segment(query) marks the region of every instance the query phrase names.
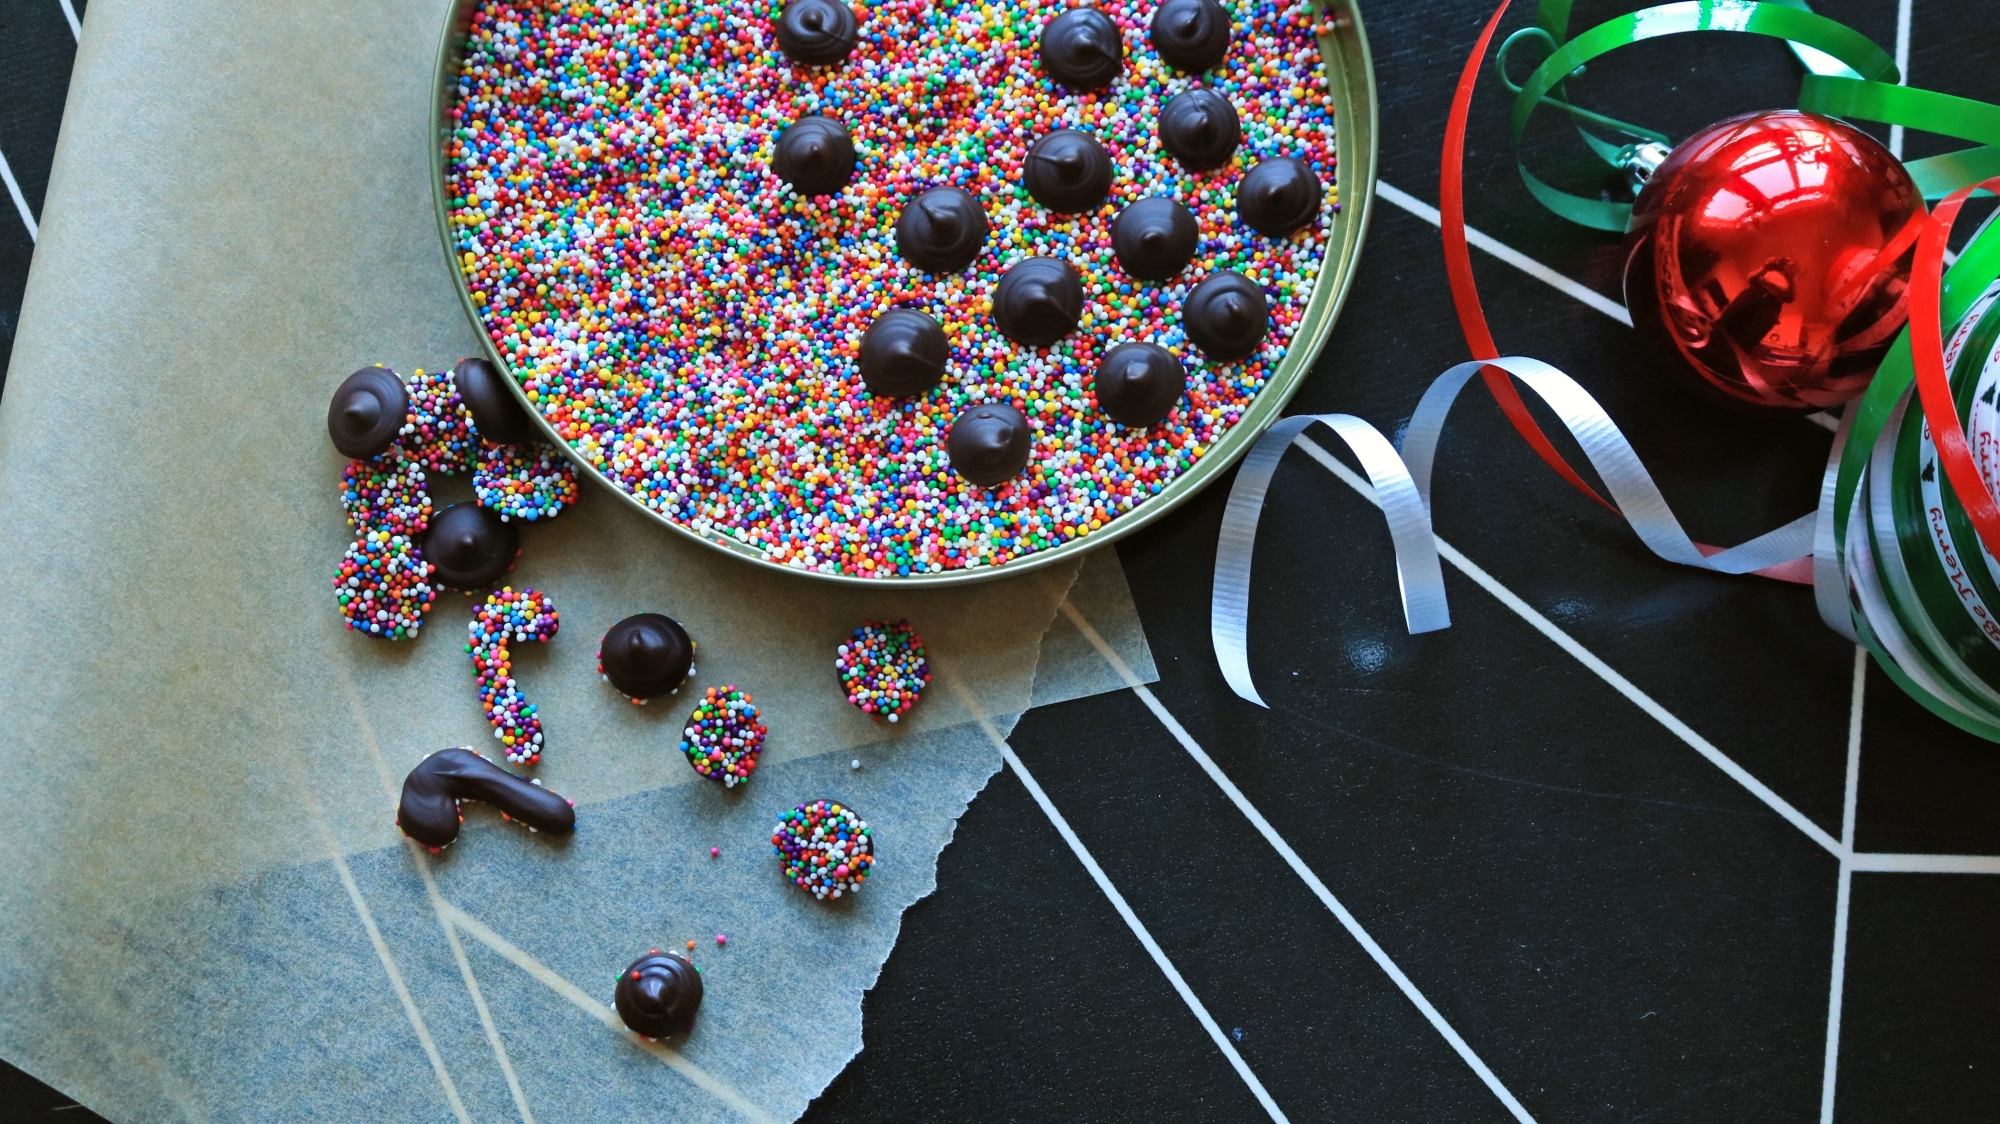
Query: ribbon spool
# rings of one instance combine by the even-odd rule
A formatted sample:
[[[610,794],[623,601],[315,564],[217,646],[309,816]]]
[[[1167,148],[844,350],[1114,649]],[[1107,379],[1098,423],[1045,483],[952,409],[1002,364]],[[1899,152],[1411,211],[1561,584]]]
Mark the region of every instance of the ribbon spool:
[[[1986,482],[2000,473],[2000,232],[1983,228],[1946,275],[1942,267],[1950,227],[1973,190],[2000,190],[2000,179],[1974,184],[2000,169],[2000,107],[1899,86],[1893,61],[1863,36],[1794,4],[1711,0],[1663,5],[1615,18],[1564,43],[1569,0],[1542,0],[1536,27],[1515,36],[1540,35],[1554,50],[1517,90],[1511,131],[1517,144],[1533,108],[1547,99],[1579,119],[1635,136],[1634,145],[1614,146],[1578,128],[1606,162],[1619,166],[1637,145],[1665,143],[1664,137],[1579,108],[1557,96],[1562,80],[1590,59],[1640,39],[1696,31],[1728,31],[1786,38],[1809,64],[1800,109],[1870,119],[1978,141],[1984,146],[1906,164],[1927,198],[1946,197],[1923,227],[1911,284],[1911,323],[1884,360],[1867,394],[1847,408],[1829,460],[1818,511],[1728,551],[1690,541],[1622,435],[1595,400],[1564,373],[1530,358],[1500,358],[1480,305],[1465,237],[1462,167],[1466,122],[1477,73],[1508,3],[1503,0],[1465,64],[1447,124],[1440,201],[1448,276],[1459,321],[1475,357],[1434,380],[1405,433],[1400,459],[1384,460],[1380,434],[1348,415],[1290,419],[1262,437],[1236,478],[1222,528],[1211,617],[1212,638],[1224,675],[1239,695],[1260,704],[1245,658],[1251,555],[1261,500],[1285,448],[1315,421],[1327,421],[1362,458],[1393,532],[1407,623],[1413,633],[1449,626],[1429,512],[1431,464],[1449,404],[1476,373],[1535,452],[1579,491],[1623,517],[1653,552],[1676,563],[1728,573],[1756,572],[1795,580],[1807,560],[1822,618],[1837,631],[1865,645],[1889,675],[1926,708],[1977,736],[2000,742],[2000,510]],[[1605,500],[1557,451],[1529,414],[1513,384],[1516,377],[1538,393],[1572,433],[1613,498]],[[1630,207],[1569,195],[1537,179],[1522,165],[1521,174],[1536,198],[1565,219],[1621,231]]]
[[[2000,605],[2000,511],[1986,482],[2000,475],[2000,414],[1992,400],[2000,396],[2000,231],[1988,224],[1940,279],[1946,239],[1970,186],[1954,191],[1935,211],[1920,243],[1911,289],[1912,326],[1883,364],[1867,394],[1849,410],[1845,447],[1837,449],[1835,482],[1825,493],[1821,513],[1825,581],[1817,585],[1823,617],[1864,644],[1896,683],[1933,713],[1983,739],[2000,741]]]

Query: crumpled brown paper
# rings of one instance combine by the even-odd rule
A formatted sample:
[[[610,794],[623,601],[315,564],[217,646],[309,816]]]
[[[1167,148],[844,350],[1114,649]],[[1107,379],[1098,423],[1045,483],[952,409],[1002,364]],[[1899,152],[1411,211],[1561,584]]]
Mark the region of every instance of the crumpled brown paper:
[[[959,812],[1000,763],[991,739],[1030,706],[1116,686],[1072,642],[1036,672],[1041,642],[1078,564],[952,591],[854,590],[757,570],[683,541],[592,489],[554,525],[528,527],[513,583],[545,590],[563,615],[553,643],[517,646],[515,674],[548,727],[542,781],[579,802],[577,837],[537,838],[475,810],[458,845],[436,859],[404,846],[390,819],[396,785],[423,753],[457,743],[492,751],[463,647],[470,600],[444,593],[415,643],[391,644],[344,631],[329,585],[347,536],[322,418],[330,388],[361,364],[444,366],[475,347],[436,238],[427,179],[431,61],[446,6],[436,0],[324,6],[244,0],[95,0],[85,28],[0,422],[1,597],[0,760],[14,795],[0,821],[0,1054],[115,1120],[426,1119],[783,1119],[796,1115],[860,1046],[859,1000],[892,945],[902,909],[926,892]],[[630,706],[596,676],[596,641],[619,616],[650,609],[675,615],[700,643],[694,689],[731,682],[755,694],[772,730],[761,768],[744,791],[703,784],[671,752],[691,696]],[[851,801],[878,828],[883,864],[863,895],[829,909],[779,879],[767,842],[777,812],[821,795]],[[879,725],[848,706],[836,688],[832,647],[864,617],[908,617],[969,692],[934,689],[906,724]],[[698,939],[709,998],[694,1036],[663,1048],[624,1037],[604,1016],[614,972],[640,952]],[[1114,556],[1100,551],[1076,593],[1098,628],[1143,675],[1152,667]],[[463,481],[434,488],[439,504],[462,497]]]

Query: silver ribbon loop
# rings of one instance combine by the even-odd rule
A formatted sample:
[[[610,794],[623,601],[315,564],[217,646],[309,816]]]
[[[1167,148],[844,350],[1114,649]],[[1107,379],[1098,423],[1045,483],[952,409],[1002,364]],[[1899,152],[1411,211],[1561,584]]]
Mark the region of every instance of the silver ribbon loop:
[[[1439,561],[1427,505],[1415,481],[1389,441],[1365,421],[1347,414],[1296,415],[1280,419],[1257,441],[1240,466],[1229,497],[1219,536],[1211,612],[1212,644],[1226,681],[1241,698],[1269,708],[1256,690],[1247,664],[1246,641],[1251,567],[1258,521],[1271,479],[1286,449],[1310,426],[1324,423],[1345,441],[1368,474],[1391,534],[1406,625],[1412,634],[1448,628],[1450,622]]]
[[[1851,613],[1838,610],[1847,602],[1848,586],[1831,530],[1834,484],[1852,410],[1842,421],[1823,484],[1820,510],[1727,550],[1705,556],[1680,525],[1633,448],[1596,400],[1567,375],[1543,361],[1519,356],[1463,362],[1440,375],[1425,392],[1405,432],[1401,455],[1368,423],[1345,413],[1284,417],[1260,438],[1242,462],[1229,497],[1219,537],[1211,612],[1212,645],[1226,681],[1241,698],[1268,707],[1255,688],[1247,663],[1246,637],[1252,556],[1259,517],[1273,474],[1286,449],[1312,424],[1326,424],[1348,444],[1367,472],[1391,533],[1407,627],[1413,635],[1450,626],[1430,511],[1431,481],[1438,442],[1451,406],[1470,379],[1487,366],[1502,368],[1536,393],[1575,438],[1634,532],[1649,549],[1667,561],[1720,573],[1747,574],[1807,556],[1814,557],[1815,593],[1828,624],[1851,637]]]
[[[1861,643],[1854,622],[1853,605],[1836,536],[1835,512],[1839,470],[1854,419],[1859,409],[1858,400],[1843,410],[1824,472],[1814,532],[1812,574],[1816,605],[1823,622],[1851,642]]]
[[[1632,447],[1599,404],[1569,376],[1543,361],[1518,356],[1465,362],[1446,371],[1428,388],[1411,420],[1402,445],[1403,456],[1428,508],[1435,451],[1448,411],[1467,382],[1485,366],[1503,368],[1543,399],[1575,439],[1641,541],[1658,556],[1670,562],[1727,574],[1746,574],[1814,553],[1815,512],[1725,551],[1705,557],[1680,525]]]

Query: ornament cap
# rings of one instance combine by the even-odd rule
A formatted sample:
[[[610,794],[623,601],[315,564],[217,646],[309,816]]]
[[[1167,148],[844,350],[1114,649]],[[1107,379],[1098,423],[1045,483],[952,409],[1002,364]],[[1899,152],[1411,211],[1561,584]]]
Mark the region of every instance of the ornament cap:
[[[1650,181],[1653,175],[1667,159],[1671,152],[1670,146],[1654,141],[1646,141],[1627,146],[1618,155],[1618,166],[1625,174],[1635,196]]]

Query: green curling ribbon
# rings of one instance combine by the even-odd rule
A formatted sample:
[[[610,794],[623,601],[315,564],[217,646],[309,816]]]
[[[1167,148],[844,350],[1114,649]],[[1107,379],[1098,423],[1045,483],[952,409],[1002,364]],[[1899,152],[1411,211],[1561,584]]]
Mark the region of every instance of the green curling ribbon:
[[[1962,186],[2000,174],[2000,107],[1970,99],[1883,82],[1809,73],[1802,83],[1798,108],[1831,116],[1866,119],[1981,142],[1982,147],[1911,161],[1905,165],[1926,199],[1937,199]]]
[[[1571,0],[1542,0],[1534,26],[1516,32],[1503,42],[1494,60],[1497,73],[1516,98],[1511,117],[1511,140],[1518,152],[1528,119],[1543,102],[1562,110],[1576,122],[1580,137],[1608,166],[1621,167],[1634,142],[1670,143],[1665,134],[1575,105],[1564,96],[1560,83],[1586,62],[1630,43],[1666,35],[1702,31],[1725,31],[1764,35],[1786,40],[1810,70],[1803,80],[1797,108],[1831,116],[1869,120],[1977,142],[1977,147],[1905,163],[1925,199],[1937,199],[1962,186],[2000,175],[2000,106],[1900,85],[1892,58],[1857,32],[1811,11],[1805,0],[1694,0],[1657,6],[1617,17],[1566,41]],[[1567,193],[1538,178],[1516,157],[1522,180],[1539,202],[1563,218],[1593,228],[1622,232],[1629,221],[1631,206]],[[1525,83],[1515,84],[1508,75],[1507,61],[1517,45],[1532,40],[1550,52]],[[1595,135],[1586,125],[1609,129],[1633,140],[1619,145]]]
[[[1896,88],[1897,70],[1892,58],[1864,36],[1832,20],[1785,4],[1747,0],[1694,0],[1651,7],[1608,20],[1563,43],[1560,35],[1567,20],[1569,0],[1544,0],[1535,30],[1559,45],[1520,86],[1510,117],[1510,138],[1517,154],[1531,114],[1572,72],[1592,60],[1628,44],[1669,35],[1707,31],[1747,33],[1772,37],[1823,52],[1872,84]],[[1563,192],[1536,177],[1517,156],[1517,166],[1526,186],[1544,206],[1567,220],[1598,229],[1623,233],[1629,222],[1632,206]],[[1663,135],[1592,114],[1587,119],[1643,140],[1664,140]],[[1593,149],[1616,167],[1623,152],[1586,133]],[[1576,109],[1564,100],[1562,105],[1575,115]]]

